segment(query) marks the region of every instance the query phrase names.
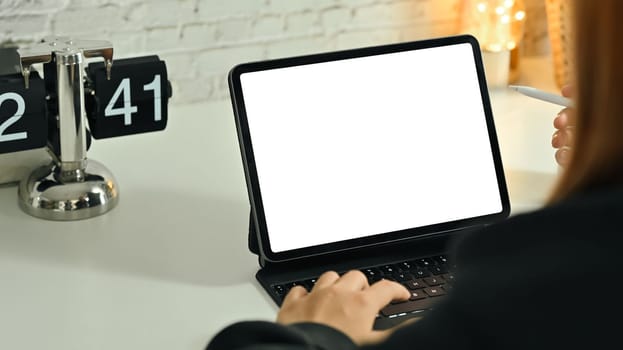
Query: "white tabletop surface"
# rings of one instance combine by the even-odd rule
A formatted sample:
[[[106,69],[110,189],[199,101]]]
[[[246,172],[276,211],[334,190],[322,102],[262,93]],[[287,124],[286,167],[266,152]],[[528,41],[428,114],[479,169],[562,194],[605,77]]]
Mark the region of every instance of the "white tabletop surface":
[[[17,205],[17,188],[13,184],[0,187],[0,349],[201,349],[216,332],[231,322],[248,319],[273,320],[277,309],[254,280],[258,259],[247,251],[248,201],[230,102],[221,102],[169,107],[169,126],[162,132],[95,141],[88,156],[106,165],[120,184],[120,203],[114,210],[100,217],[74,222],[53,222],[33,218],[22,212]],[[553,118],[561,107],[503,90],[491,90],[491,98],[514,214],[541,206],[558,172],[550,142]],[[523,80],[548,90],[555,90],[552,79],[529,74]],[[539,61],[525,60],[525,67],[544,65]]]

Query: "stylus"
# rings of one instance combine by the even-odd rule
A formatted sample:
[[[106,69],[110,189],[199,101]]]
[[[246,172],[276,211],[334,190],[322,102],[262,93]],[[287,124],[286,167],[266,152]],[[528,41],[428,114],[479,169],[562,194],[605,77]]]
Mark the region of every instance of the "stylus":
[[[527,86],[509,85],[509,89],[510,88],[527,96],[535,98],[541,100],[553,103],[561,106],[568,107],[573,107],[573,102],[571,99],[552,93],[551,93]]]

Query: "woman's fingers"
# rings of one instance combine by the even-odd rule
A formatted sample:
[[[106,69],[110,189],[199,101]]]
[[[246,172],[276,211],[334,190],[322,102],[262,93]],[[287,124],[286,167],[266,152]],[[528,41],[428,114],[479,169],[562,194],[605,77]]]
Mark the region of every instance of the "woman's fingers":
[[[562,134],[560,130],[557,131],[556,130],[552,136],[551,144],[553,148],[560,148],[564,144],[562,138],[565,137],[560,134]]]
[[[557,162],[560,166],[566,166],[569,162],[570,155],[570,151],[569,147],[563,147],[559,149],[558,149],[555,154],[555,158]]]
[[[357,270],[352,270],[343,275],[340,279],[335,282],[336,286],[340,286],[349,290],[358,291],[363,290],[369,287],[369,285],[366,276],[361,271]]]
[[[399,283],[387,280],[382,280],[375,283],[366,290],[366,294],[370,295],[370,300],[377,309],[378,311],[394,300],[407,300],[410,296],[410,292],[403,286]]]
[[[567,128],[573,125],[572,124],[570,120],[571,111],[570,108],[566,108],[562,110],[561,110],[555,118],[553,122],[554,127],[559,130]]]
[[[290,289],[284,300],[284,304],[301,298],[302,297],[306,296],[308,293],[306,289],[304,287],[300,286],[295,286]]]
[[[566,97],[569,97],[573,96],[575,91],[571,85],[566,85],[562,87],[561,91],[562,95]]]
[[[571,128],[566,128],[564,129],[555,131],[552,136],[551,144],[553,148],[559,149],[559,148],[571,146],[573,141],[573,133]]]
[[[340,277],[338,273],[334,271],[327,271],[320,276],[316,282],[314,286],[314,289],[318,289],[326,287],[334,284]]]
[[[565,166],[569,163],[570,153],[570,147],[572,146],[573,138],[573,131],[574,125],[573,116],[574,110],[571,108],[565,108],[557,115],[553,122],[554,127],[557,129],[552,136],[552,140],[551,141],[552,147],[556,149],[555,158],[556,162],[561,166]],[[572,97],[575,93],[574,89],[569,85],[565,85],[561,90],[563,96],[568,97]]]

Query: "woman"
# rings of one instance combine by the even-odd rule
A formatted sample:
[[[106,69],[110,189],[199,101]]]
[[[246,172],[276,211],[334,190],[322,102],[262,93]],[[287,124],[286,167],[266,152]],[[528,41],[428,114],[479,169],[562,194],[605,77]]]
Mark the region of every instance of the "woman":
[[[294,287],[284,301],[276,322],[248,322],[235,324],[220,332],[208,345],[208,350],[265,349],[375,349],[542,349],[601,348],[610,343],[621,349],[615,325],[622,309],[620,299],[623,295],[620,280],[623,223],[619,219],[623,211],[623,90],[623,41],[617,33],[616,25],[623,16],[623,0],[577,0],[576,4],[576,86],[580,87],[573,94],[577,107],[572,116],[567,109],[555,120],[558,130],[551,143],[558,149],[556,158],[565,168],[546,208],[535,212],[516,216],[466,237],[455,245],[456,279],[453,290],[430,312],[420,320],[403,325],[388,332],[376,332],[371,329],[377,311],[392,300],[408,298],[406,288],[394,282],[382,281],[370,286],[361,272],[353,271],[340,277],[334,271],[323,274],[309,294],[301,287]],[[573,125],[573,140],[568,135],[568,125]]]

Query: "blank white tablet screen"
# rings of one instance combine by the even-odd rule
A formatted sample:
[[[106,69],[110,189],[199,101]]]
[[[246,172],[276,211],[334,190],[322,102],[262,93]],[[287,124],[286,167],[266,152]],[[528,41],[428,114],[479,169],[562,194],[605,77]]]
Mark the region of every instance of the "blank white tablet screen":
[[[501,212],[502,207],[473,52],[469,43],[247,73],[240,77],[271,249],[278,252]]]

